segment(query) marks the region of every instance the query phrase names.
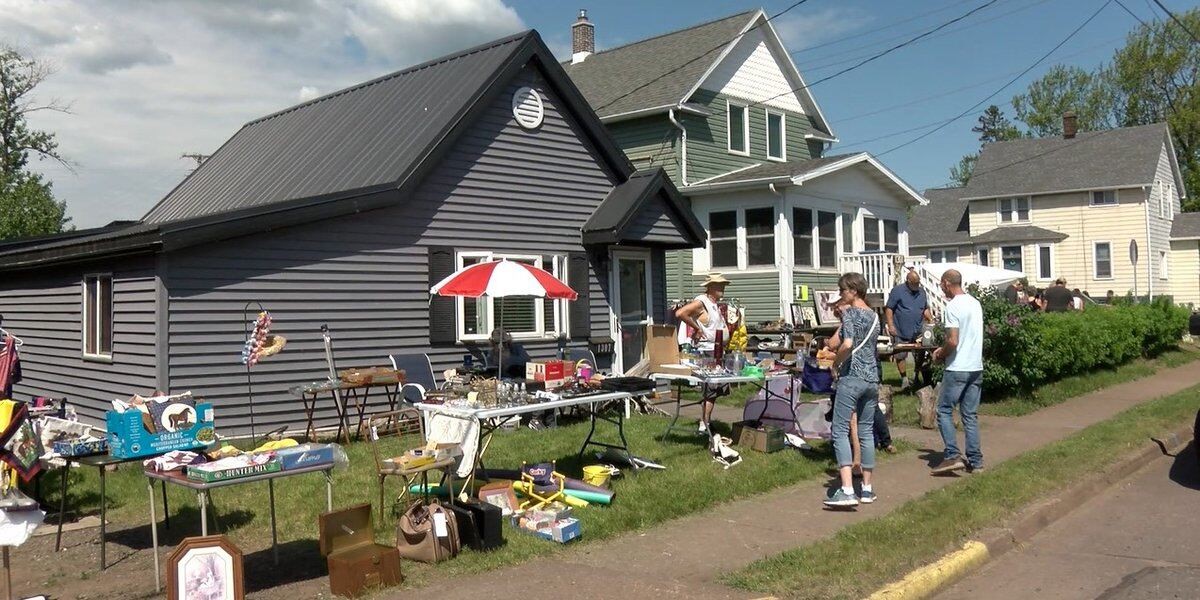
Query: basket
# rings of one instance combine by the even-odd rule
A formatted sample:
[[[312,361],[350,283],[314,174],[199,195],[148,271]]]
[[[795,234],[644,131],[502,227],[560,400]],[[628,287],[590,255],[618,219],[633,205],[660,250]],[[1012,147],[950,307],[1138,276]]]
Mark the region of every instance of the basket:
[[[480,406],[487,408],[498,406],[498,396],[497,389],[498,381],[494,378],[485,379],[481,378],[473,380],[469,385],[470,392],[475,392]]]

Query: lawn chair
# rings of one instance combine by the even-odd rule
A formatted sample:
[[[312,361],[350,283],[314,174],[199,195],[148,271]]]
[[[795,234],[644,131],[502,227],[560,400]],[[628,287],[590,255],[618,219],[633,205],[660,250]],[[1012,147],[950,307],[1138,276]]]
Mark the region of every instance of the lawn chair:
[[[405,403],[412,404],[423,401],[425,394],[429,391],[437,389],[436,379],[428,355],[424,354],[393,354],[389,356],[394,369],[405,371],[405,383],[400,390],[400,395]]]
[[[453,460],[448,465],[444,460],[413,469],[385,464],[379,448],[379,438],[411,433],[415,424],[422,444],[426,441],[420,411],[410,407],[406,407],[401,409],[369,415],[367,422],[369,443],[376,467],[380,507],[380,518],[383,520],[385,503],[384,493],[386,478],[393,475],[401,477],[405,482],[395,504],[403,506],[411,487],[417,478],[421,478],[426,496],[429,490],[428,473],[433,470],[440,470],[444,473],[441,482],[445,485],[447,478],[452,488],[453,484]]]
[[[555,501],[566,502],[565,487],[565,476],[556,471],[556,463],[552,462],[529,465],[522,463],[520,470],[521,483],[520,490],[527,499],[520,504],[522,511],[529,508],[539,509]]]

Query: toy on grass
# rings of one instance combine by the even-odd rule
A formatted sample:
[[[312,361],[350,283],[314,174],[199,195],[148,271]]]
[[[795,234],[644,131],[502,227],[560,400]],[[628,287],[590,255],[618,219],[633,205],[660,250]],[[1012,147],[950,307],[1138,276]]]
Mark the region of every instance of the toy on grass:
[[[531,508],[539,509],[553,502],[558,501],[572,505],[565,493],[566,477],[556,471],[556,462],[529,465],[522,463],[520,470],[520,481],[514,482],[513,488],[528,498],[519,505],[522,510]]]

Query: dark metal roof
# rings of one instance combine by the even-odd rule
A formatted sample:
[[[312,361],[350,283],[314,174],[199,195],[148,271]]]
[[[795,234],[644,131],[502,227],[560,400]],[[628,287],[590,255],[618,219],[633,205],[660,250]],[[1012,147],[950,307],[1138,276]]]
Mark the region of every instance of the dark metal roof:
[[[242,128],[144,217],[144,223],[161,223],[206,216],[293,200],[369,191],[398,186],[422,163],[498,79],[505,79],[505,68],[520,66],[540,49],[543,61],[555,62],[535,32],[527,31],[419,65],[295,106],[251,122]],[[555,63],[545,70],[561,72]]]
[[[528,31],[427,63],[322,97],[249,123],[135,225],[62,235],[33,243],[0,248],[0,270],[26,269],[41,265],[157,248],[170,249],[384,207],[402,202],[513,77],[528,64],[536,65],[559,99],[559,108],[570,112],[587,143],[596,148],[600,164],[616,182],[624,181],[634,172],[630,163],[535,31]]]
[[[964,198],[966,188],[961,187],[925,189],[923,196],[930,202],[926,205],[914,207],[909,218],[909,248],[921,248],[936,246],[966,244],[970,242],[968,202]]]
[[[1200,212],[1190,212],[1175,215],[1172,225],[1170,237],[1173,239],[1200,239]]]
[[[675,221],[682,225],[680,233],[684,243],[675,245],[680,248],[694,248],[703,245],[706,235],[702,224],[698,221],[682,196],[661,167],[635,173],[625,182],[616,186],[600,204],[582,228],[583,244],[614,244],[623,240],[625,231],[636,219],[637,215],[657,196],[665,199]]]
[[[966,198],[979,198],[1146,185],[1154,182],[1162,145],[1169,142],[1169,132],[1165,122],[1147,125],[1081,133],[1071,140],[1059,137],[996,142],[984,146],[967,187]]]
[[[1018,226],[1000,226],[972,238],[971,242],[980,243],[1030,242],[1035,241],[1064,241],[1068,236],[1062,233],[1031,225],[1020,225]]]
[[[693,88],[730,42],[749,25],[751,18],[759,12],[755,9],[596,53],[577,64],[563,63],[564,67],[601,118],[634,111],[677,104]]]

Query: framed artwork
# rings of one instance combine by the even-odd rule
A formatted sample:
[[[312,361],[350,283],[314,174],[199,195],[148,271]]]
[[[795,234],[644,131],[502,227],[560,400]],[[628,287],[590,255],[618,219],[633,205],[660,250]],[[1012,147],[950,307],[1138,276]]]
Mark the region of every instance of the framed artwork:
[[[810,300],[809,302],[795,303],[791,304],[792,323],[798,327],[805,327],[809,328],[817,326],[817,316],[815,307]]]
[[[839,322],[832,309],[832,305],[840,300],[840,292],[836,290],[832,291],[814,291],[814,300],[815,308],[819,322],[817,325],[828,325],[835,324]]]
[[[503,515],[507,516],[517,511],[520,507],[513,490],[511,481],[500,480],[485,485],[478,490],[478,497],[480,501],[499,507],[502,511]]]
[[[243,553],[223,535],[185,538],[169,555],[167,563],[167,584],[168,600],[244,600]]]

